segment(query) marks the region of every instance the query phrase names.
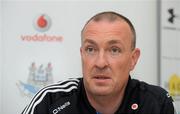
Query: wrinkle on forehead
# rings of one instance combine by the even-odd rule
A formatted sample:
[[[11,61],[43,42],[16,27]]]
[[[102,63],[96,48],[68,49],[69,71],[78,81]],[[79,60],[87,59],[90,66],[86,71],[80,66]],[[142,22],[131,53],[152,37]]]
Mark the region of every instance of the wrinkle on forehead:
[[[111,33],[112,32],[116,33],[120,33],[123,28],[127,28],[130,33],[128,34],[131,34],[131,30],[128,24],[124,21],[119,21],[120,20],[111,22],[103,21],[97,22],[93,21],[89,22],[86,26],[83,32],[84,35],[84,33],[89,34],[87,33],[96,34],[98,32],[102,32],[106,33],[107,32]],[[113,27],[113,29],[109,29],[111,28]]]
[[[86,36],[91,36],[101,33],[103,35],[124,35],[122,34],[129,36],[127,37],[132,37],[132,33],[130,28],[126,22],[124,21],[118,21],[110,22],[104,21],[96,22],[92,21],[88,23],[84,30],[83,35],[83,37],[86,33]]]

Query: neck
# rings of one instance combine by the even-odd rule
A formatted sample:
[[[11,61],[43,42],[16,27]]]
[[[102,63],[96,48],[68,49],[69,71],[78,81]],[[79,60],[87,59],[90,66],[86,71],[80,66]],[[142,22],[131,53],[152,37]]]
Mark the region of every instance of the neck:
[[[121,104],[124,96],[126,86],[124,87],[123,87],[120,93],[115,95],[103,95],[105,96],[99,95],[100,96],[96,95],[96,96],[89,94],[87,94],[88,99],[90,103],[96,110],[96,111],[101,113],[102,114],[113,114],[117,111]]]

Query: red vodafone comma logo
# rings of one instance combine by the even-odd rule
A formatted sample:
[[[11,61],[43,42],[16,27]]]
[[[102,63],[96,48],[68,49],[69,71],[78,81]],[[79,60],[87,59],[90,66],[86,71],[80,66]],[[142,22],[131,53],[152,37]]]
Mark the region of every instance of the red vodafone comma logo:
[[[35,19],[33,25],[36,30],[40,32],[44,32],[48,30],[49,30],[50,26],[51,28],[51,22],[52,24],[51,19],[48,15],[44,14],[40,14],[42,15],[38,15]]]
[[[33,34],[29,34],[21,35],[21,40],[25,42],[61,42],[63,41],[63,37],[61,35],[49,34],[46,33],[50,28],[52,26],[52,22],[50,17],[46,14],[39,14],[41,15],[37,15],[34,19],[33,22],[33,26],[36,31],[37,29],[37,33]]]

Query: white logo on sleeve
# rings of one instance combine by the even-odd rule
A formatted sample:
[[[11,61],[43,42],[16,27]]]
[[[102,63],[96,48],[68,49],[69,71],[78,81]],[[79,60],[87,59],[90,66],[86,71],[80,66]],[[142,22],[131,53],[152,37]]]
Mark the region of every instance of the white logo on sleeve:
[[[168,92],[166,95],[169,99],[171,97]]]

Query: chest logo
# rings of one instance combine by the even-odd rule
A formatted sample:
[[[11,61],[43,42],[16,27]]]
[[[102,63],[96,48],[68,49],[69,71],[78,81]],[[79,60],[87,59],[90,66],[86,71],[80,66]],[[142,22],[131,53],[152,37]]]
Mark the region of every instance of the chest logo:
[[[137,110],[138,109],[138,105],[139,104],[135,103],[131,105],[131,109],[133,110]]]
[[[57,107],[57,108],[53,110],[53,114],[56,114],[60,112],[68,106],[70,105],[70,104],[69,100],[68,102],[66,102],[62,105]]]

